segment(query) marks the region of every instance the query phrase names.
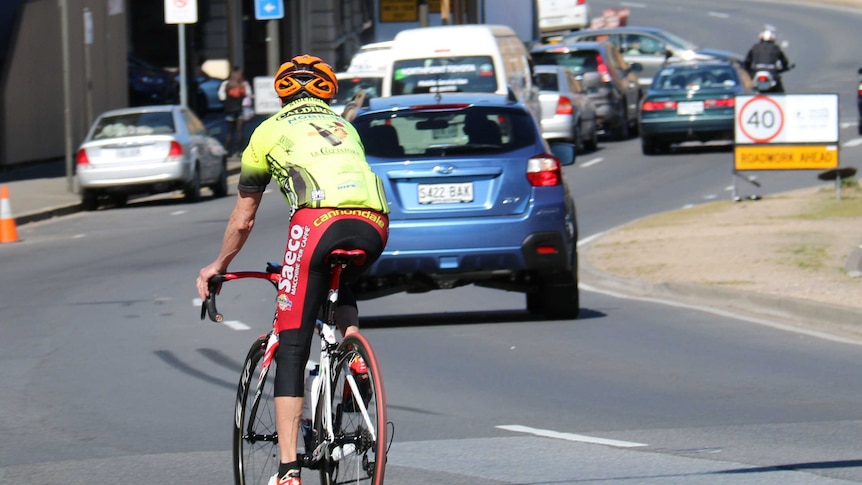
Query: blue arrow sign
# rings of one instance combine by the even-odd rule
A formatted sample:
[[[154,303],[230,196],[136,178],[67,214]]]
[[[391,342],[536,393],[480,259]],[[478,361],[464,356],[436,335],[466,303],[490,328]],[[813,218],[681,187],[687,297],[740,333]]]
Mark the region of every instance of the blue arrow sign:
[[[258,20],[280,19],[284,17],[284,4],[283,0],[255,0],[255,18]]]

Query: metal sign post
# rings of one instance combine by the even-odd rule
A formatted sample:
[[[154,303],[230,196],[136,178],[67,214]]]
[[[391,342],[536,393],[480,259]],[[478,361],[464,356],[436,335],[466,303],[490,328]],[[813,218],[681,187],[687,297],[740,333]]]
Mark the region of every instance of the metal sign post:
[[[193,23],[197,23],[198,17],[197,0],[165,0],[165,24],[178,24],[179,58],[179,72],[180,104],[186,108],[188,104],[186,47],[185,28],[185,24]]]

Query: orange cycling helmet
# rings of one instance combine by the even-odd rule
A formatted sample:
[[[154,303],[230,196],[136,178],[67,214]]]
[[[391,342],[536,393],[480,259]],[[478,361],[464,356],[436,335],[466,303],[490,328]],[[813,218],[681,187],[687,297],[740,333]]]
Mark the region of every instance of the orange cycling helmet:
[[[290,98],[304,91],[314,97],[328,101],[332,99],[337,92],[338,86],[334,71],[328,64],[318,57],[305,54],[293,58],[280,66],[276,74],[274,84],[275,90],[280,99]]]

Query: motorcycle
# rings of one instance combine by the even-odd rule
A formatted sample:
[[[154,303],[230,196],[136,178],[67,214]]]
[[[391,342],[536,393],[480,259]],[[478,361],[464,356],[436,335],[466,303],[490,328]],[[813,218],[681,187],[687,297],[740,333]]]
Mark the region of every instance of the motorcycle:
[[[784,93],[783,83],[781,83],[780,72],[785,72],[794,68],[796,64],[791,64],[785,69],[779,69],[774,65],[756,65],[755,68],[756,69],[752,77],[756,88],[759,93]]]

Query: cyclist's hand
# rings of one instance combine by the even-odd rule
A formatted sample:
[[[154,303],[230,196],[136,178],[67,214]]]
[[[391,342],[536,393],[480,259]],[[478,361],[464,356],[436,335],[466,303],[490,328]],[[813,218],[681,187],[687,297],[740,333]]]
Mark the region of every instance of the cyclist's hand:
[[[200,269],[200,272],[196,282],[196,286],[199,294],[202,300],[206,300],[209,295],[209,280],[216,275],[224,272],[222,269],[212,264]]]

